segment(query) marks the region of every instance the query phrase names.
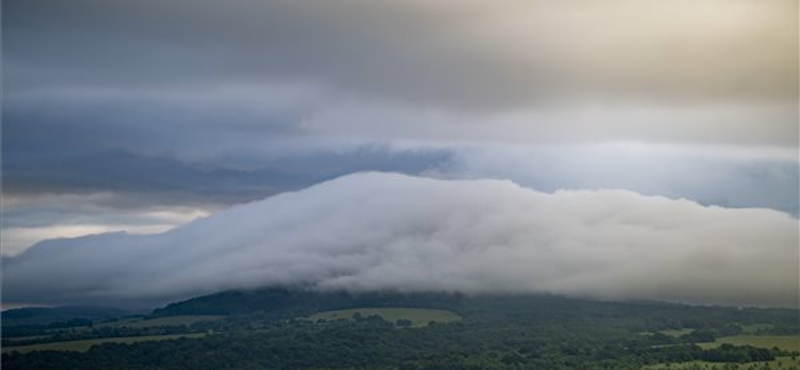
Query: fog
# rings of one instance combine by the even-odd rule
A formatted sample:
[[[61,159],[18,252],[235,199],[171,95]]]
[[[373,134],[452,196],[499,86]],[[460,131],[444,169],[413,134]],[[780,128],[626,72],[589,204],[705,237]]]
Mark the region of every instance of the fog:
[[[798,221],[786,213],[765,209],[732,209],[702,206],[691,201],[649,196],[622,190],[541,192],[502,180],[442,180],[387,173],[362,173],[342,177],[301,190],[234,207],[161,234],[139,235],[116,233],[41,242],[18,256],[3,258],[4,304],[26,303],[57,304],[90,302],[105,303],[174,299],[227,289],[299,284],[317,289],[424,291],[534,293],[542,292],[606,299],[647,299],[703,304],[797,306],[798,288]]]

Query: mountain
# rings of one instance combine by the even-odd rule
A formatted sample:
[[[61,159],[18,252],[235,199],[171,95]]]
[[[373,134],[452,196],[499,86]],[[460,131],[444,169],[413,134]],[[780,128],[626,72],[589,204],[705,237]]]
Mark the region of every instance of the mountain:
[[[488,321],[524,318],[528,320],[549,320],[589,318],[656,317],[679,326],[703,327],[708,326],[722,326],[731,322],[780,322],[782,326],[797,327],[796,310],[688,305],[646,301],[603,301],[546,294],[495,294],[469,295],[449,293],[407,293],[391,291],[374,291],[358,293],[343,291],[318,291],[296,287],[272,287],[255,290],[231,290],[172,303],[154,310],[151,316],[160,317],[187,315],[242,315],[257,314],[262,317],[279,318],[293,318],[311,315],[317,312],[346,309],[394,307],[439,309],[452,311],[466,318]]]

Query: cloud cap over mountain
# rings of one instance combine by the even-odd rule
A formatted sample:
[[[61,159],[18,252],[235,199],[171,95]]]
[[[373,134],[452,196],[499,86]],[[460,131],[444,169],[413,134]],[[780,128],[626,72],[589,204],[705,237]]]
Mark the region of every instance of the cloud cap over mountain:
[[[650,299],[707,304],[797,306],[798,288],[798,221],[785,213],[764,209],[729,209],[617,190],[539,192],[500,180],[448,181],[386,173],[365,173],[346,176],[302,190],[235,207],[162,234],[146,235],[108,234],[42,242],[18,256],[4,260],[4,302],[59,303],[183,297],[226,289],[285,284],[309,284],[319,289],[488,292],[543,292],[615,299]]]

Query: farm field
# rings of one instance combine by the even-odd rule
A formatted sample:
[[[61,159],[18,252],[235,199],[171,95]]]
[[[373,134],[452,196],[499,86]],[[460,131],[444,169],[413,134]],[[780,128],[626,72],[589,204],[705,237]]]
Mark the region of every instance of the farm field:
[[[745,325],[741,325],[742,330],[742,334],[756,334],[760,331],[765,331],[770,329],[774,326],[770,324],[747,324]]]
[[[167,335],[147,336],[125,337],[103,338],[95,339],[45,343],[19,346],[4,347],[2,350],[3,353],[8,353],[16,351],[22,353],[26,353],[34,351],[52,350],[57,351],[69,351],[84,352],[95,345],[106,343],[121,343],[126,344],[139,342],[169,340],[183,338],[199,338],[207,335],[200,333],[198,334],[187,334]]]
[[[321,319],[327,320],[350,319],[358,312],[364,317],[375,315],[382,317],[385,321],[394,322],[400,319],[410,320],[412,323],[412,327],[420,327],[427,326],[429,322],[433,321],[443,323],[459,320],[462,318],[451,311],[431,309],[405,308],[359,308],[355,309],[351,309],[320,312],[308,318],[314,321]]]
[[[694,329],[686,328],[682,329],[669,329],[660,331],[660,333],[670,336],[675,337],[679,337],[694,332]]]
[[[118,327],[143,328],[163,326],[189,326],[198,322],[219,320],[225,317],[220,315],[184,315],[180,316],[163,317],[150,319],[126,319],[113,322],[109,322],[93,325],[97,327]]]
[[[774,347],[790,351],[800,351],[800,336],[796,335],[735,335],[737,336],[732,336],[717,338],[715,342],[697,344],[701,347],[705,349],[718,347],[722,344],[745,345],[750,345],[755,347],[766,348],[770,349]]]
[[[740,364],[732,363],[719,363],[700,361],[696,361],[681,363],[661,364],[645,367],[644,369],[737,369],[745,370],[750,369],[790,369],[793,367],[800,370],[800,358],[796,357],[785,356],[783,357],[777,357],[774,361],[762,362],[756,362]],[[723,344],[742,345],[750,345],[755,347],[771,349],[775,347],[785,350],[792,351],[800,351],[800,336],[778,335],[738,335],[732,336],[717,338],[715,342],[707,343],[697,343],[697,345],[704,349],[708,349],[715,348]],[[752,324],[747,327],[745,332],[750,332],[768,329],[771,325],[757,324]]]
[[[766,362],[757,362],[740,364],[734,363],[716,363],[700,361],[696,361],[680,363],[661,364],[643,367],[646,370],[666,369],[679,370],[693,370],[697,369],[706,370],[710,370],[714,369],[721,370],[742,370],[783,369],[792,369],[792,367],[800,370],[800,358],[782,357],[777,357],[775,360]]]

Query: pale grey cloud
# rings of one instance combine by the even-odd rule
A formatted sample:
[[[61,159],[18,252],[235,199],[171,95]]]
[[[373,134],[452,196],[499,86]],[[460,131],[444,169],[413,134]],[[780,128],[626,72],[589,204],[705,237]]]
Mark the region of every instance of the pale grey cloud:
[[[372,290],[379,289],[481,292],[545,292],[615,299],[655,299],[684,302],[759,305],[796,305],[798,290],[798,221],[785,213],[764,209],[733,209],[703,206],[690,201],[645,196],[629,191],[561,191],[546,194],[502,180],[446,181],[391,174],[371,173],[344,177],[300,191],[238,206],[163,234],[137,236],[114,234],[44,242],[18,256],[4,260],[4,298],[8,301],[53,303],[149,299],[206,293],[218,290],[280,284],[310,284],[320,289]]]

